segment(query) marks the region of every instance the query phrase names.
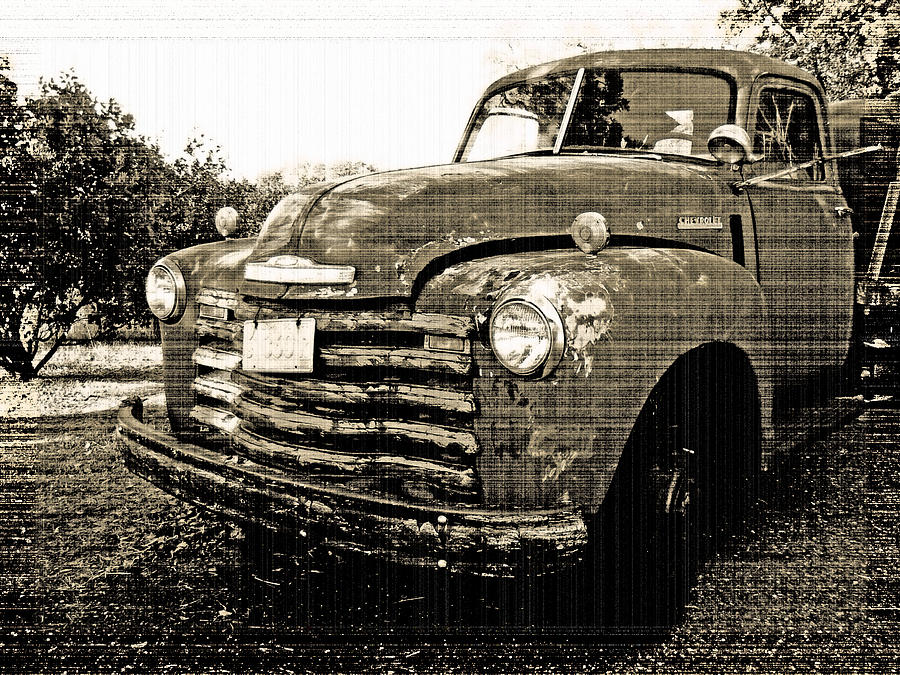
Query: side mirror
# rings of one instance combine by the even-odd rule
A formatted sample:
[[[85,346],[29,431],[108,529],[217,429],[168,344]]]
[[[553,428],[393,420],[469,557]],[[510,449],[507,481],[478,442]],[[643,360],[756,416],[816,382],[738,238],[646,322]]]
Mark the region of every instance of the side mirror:
[[[707,143],[710,154],[719,162],[735,166],[752,163],[759,161],[763,158],[752,153],[752,143],[748,132],[740,126],[732,124],[725,124],[714,129],[709,136]]]
[[[215,224],[216,228],[221,235],[227,239],[236,231],[238,223],[238,213],[233,207],[223,207],[217,211],[215,218]]]

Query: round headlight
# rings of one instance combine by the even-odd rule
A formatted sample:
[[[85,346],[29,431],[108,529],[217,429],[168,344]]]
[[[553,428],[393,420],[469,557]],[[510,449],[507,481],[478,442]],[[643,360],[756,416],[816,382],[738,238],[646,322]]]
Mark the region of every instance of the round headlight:
[[[151,269],[146,280],[146,297],[148,305],[153,314],[161,320],[170,320],[178,318],[184,310],[186,293],[184,279],[179,269],[175,266],[168,263],[157,263]]]
[[[516,374],[528,375],[541,371],[544,375],[557,364],[561,355],[564,342],[564,331],[558,314],[550,303],[542,299],[535,300],[513,299],[502,303],[493,311],[490,323],[490,342],[496,356],[505,367]]]

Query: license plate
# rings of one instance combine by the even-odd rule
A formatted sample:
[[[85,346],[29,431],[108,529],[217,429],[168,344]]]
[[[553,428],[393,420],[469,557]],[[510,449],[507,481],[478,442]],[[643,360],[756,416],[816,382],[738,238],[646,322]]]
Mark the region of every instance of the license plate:
[[[315,318],[298,319],[281,319],[244,322],[243,355],[242,368],[247,371],[301,373],[309,373],[313,371],[313,352],[315,329]]]

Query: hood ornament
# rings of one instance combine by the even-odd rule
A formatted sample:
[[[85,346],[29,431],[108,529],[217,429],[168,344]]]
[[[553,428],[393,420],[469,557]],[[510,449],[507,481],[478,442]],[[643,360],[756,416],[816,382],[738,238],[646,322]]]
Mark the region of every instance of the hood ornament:
[[[572,237],[579,249],[588,254],[594,254],[606,247],[610,239],[610,233],[606,218],[598,212],[585,212],[578,215],[574,220],[571,226],[570,231]]]
[[[245,268],[244,276],[246,280],[272,283],[293,284],[346,284],[354,281],[356,269],[352,266],[320,264],[308,258],[292,255],[277,255],[262,263],[248,263]]]

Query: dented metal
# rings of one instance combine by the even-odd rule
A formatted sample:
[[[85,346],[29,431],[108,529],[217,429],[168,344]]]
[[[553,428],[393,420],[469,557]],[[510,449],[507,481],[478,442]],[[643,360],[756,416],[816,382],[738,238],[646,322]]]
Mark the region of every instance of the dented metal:
[[[351,549],[408,564],[446,568],[452,571],[497,576],[513,576],[527,558],[538,556],[548,564],[546,572],[574,565],[587,542],[587,533],[583,518],[575,509],[511,510],[456,506],[435,508],[379,498],[305,480],[290,473],[247,460],[233,461],[228,456],[175,438],[144,423],[142,402],[134,399],[119,411],[118,430],[128,467],[143,477],[161,484],[178,497],[203,505],[240,522],[295,532],[311,540],[310,545]]]

